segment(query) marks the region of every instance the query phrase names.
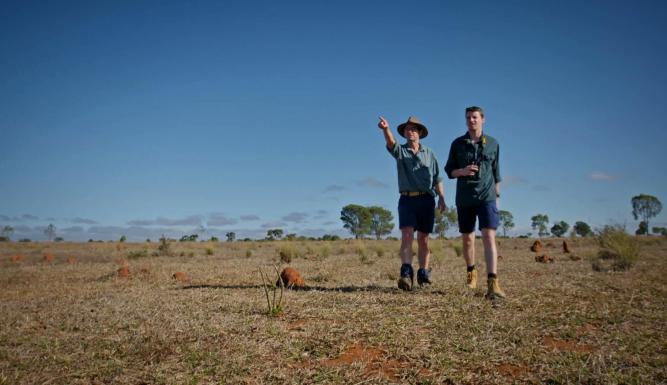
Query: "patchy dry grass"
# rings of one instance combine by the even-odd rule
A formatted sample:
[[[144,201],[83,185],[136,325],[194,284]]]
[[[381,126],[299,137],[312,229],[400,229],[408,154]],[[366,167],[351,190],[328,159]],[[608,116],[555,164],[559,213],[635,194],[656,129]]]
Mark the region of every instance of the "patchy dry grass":
[[[667,383],[667,240],[641,240],[643,253],[629,271],[605,273],[593,271],[588,257],[574,262],[561,249],[562,240],[550,240],[543,250],[556,260],[550,264],[535,263],[530,239],[501,239],[499,277],[509,299],[499,302],[485,301],[483,286],[471,293],[464,289],[465,264],[456,254],[457,242],[438,240],[433,243],[433,286],[405,294],[396,288],[399,264],[397,241],[294,242],[294,257],[289,265],[301,272],[309,288],[285,292],[284,310],[279,317],[266,316],[266,297],[258,275],[259,267],[271,272],[280,259],[281,242],[171,243],[171,256],[158,256],[158,244],[87,244],[1,243],[0,253],[0,384],[350,384],[355,383],[466,384],[493,383],[569,384]],[[597,255],[600,247],[592,240],[568,240],[573,253],[586,257]],[[125,260],[131,273],[128,278],[119,278],[117,260]],[[174,272],[185,272],[189,281],[174,280]],[[44,252],[55,256],[50,263],[42,263]],[[16,254],[24,257],[20,262],[11,260]]]

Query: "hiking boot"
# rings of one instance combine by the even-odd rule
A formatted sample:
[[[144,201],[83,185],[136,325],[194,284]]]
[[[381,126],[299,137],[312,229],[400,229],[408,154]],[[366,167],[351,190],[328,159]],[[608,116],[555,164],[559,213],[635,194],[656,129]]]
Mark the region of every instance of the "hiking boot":
[[[487,299],[504,298],[506,297],[505,293],[503,292],[498,283],[498,279],[496,278],[488,278],[487,282],[488,290],[485,296]]]
[[[421,269],[418,269],[417,278],[418,284],[422,287],[423,287],[432,283],[430,279],[430,275],[431,269],[429,268],[428,270],[423,268],[419,268]]]
[[[409,264],[402,264],[400,271],[400,277],[398,281],[398,287],[402,290],[407,291],[411,291],[414,281],[414,272],[412,266]]]
[[[477,286],[477,269],[473,269],[472,271],[468,272],[467,271],[467,276],[466,283],[467,287],[471,289],[475,289]]]

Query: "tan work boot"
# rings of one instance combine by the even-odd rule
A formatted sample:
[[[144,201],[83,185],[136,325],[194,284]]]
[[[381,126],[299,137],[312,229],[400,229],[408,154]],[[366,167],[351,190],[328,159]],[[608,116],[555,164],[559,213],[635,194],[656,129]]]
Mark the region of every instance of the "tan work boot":
[[[496,278],[488,278],[487,283],[488,289],[486,294],[485,297],[489,299],[500,298],[505,298],[506,296],[505,294],[500,287],[498,283],[498,279]]]
[[[467,287],[471,289],[475,289],[477,286],[477,269],[473,269],[472,271],[468,272],[467,271],[467,276],[466,283]]]

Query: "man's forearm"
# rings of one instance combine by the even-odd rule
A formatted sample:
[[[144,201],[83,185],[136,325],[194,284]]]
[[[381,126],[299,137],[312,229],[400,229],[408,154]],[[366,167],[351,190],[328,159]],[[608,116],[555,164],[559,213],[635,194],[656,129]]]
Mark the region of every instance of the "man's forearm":
[[[436,190],[439,197],[443,197],[444,199],[444,194],[445,194],[444,190],[444,186],[443,182],[438,182],[436,186]]]
[[[389,128],[384,130],[383,129],[383,133],[385,138],[387,148],[392,148],[395,146],[396,142],[392,133],[390,129]]]

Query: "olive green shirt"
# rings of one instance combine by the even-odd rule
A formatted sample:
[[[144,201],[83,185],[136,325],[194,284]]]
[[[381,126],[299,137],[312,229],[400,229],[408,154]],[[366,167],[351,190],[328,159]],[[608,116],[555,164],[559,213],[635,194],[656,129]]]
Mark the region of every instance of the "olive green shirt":
[[[416,154],[411,151],[409,144],[400,145],[396,142],[393,148],[386,147],[390,154],[396,159],[398,176],[398,182],[399,192],[426,192],[435,197],[437,193],[436,187],[438,183],[442,182],[443,178],[440,173],[437,158],[431,149],[420,144],[419,149]]]
[[[478,205],[482,203],[493,201],[497,198],[495,188],[495,184],[501,181],[499,169],[499,145],[496,139],[488,135],[484,134],[478,143],[473,143],[468,133],[457,138],[452,142],[447,162],[445,166],[445,171],[450,179],[453,179],[452,172],[456,169],[460,169],[474,163],[479,164],[479,172],[472,176],[457,177],[456,206],[461,207],[469,207]]]

